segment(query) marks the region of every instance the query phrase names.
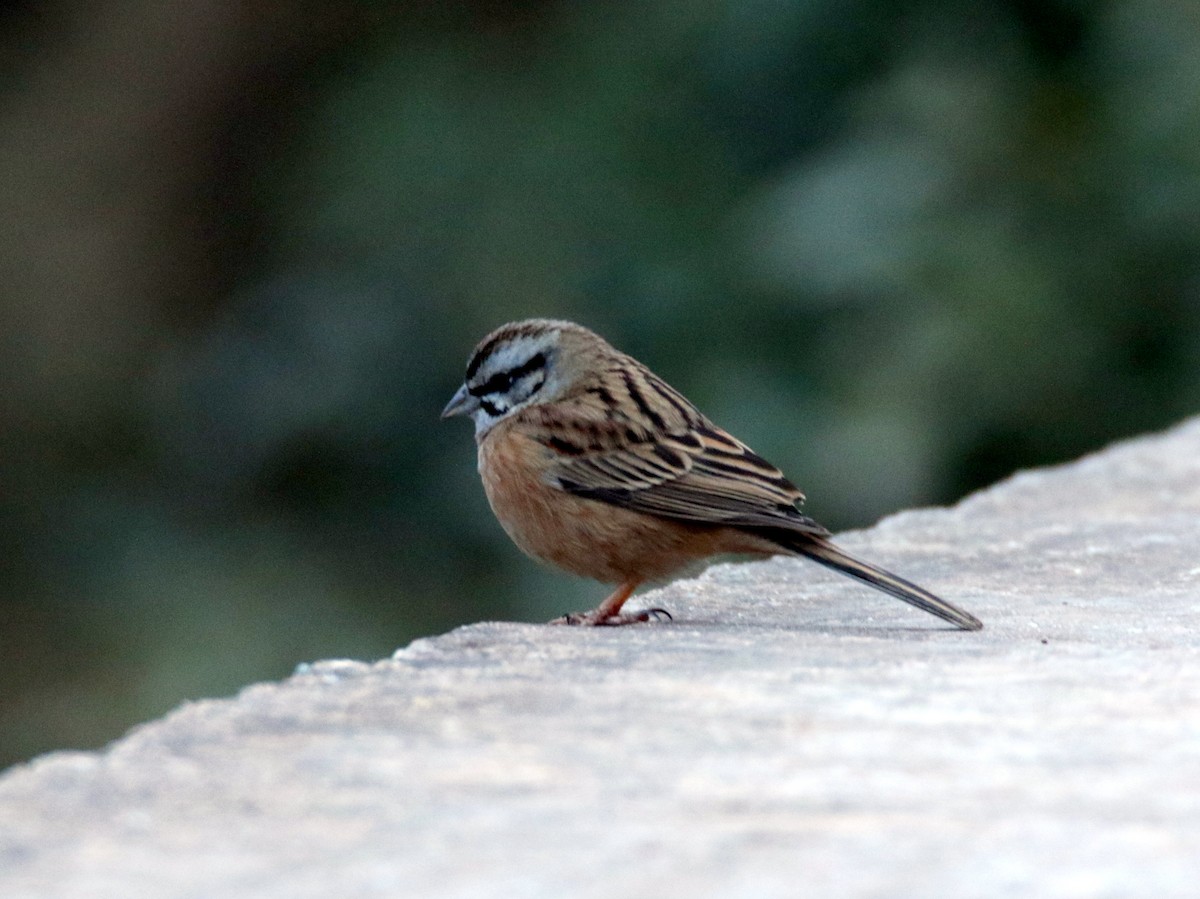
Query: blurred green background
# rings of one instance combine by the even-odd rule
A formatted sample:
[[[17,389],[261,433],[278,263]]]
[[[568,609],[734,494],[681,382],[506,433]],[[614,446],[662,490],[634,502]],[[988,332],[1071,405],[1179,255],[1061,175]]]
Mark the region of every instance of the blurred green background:
[[[1020,467],[1068,459],[1121,436],[1161,427],[1200,409],[1200,7],[1192,0],[928,0],[805,0],[415,3],[116,0],[7,3],[0,17],[0,367],[0,765],[55,747],[93,747],[191,697],[221,695],[320,657],[378,658],[415,637],[483,618],[539,619],[594,603],[603,589],[540,569],[512,549],[485,507],[468,424],[437,421],[475,341],[501,321],[540,314],[580,319],[650,364],[715,418],[783,467],[809,493],[809,512],[833,528],[859,526],[900,507],[949,502]]]

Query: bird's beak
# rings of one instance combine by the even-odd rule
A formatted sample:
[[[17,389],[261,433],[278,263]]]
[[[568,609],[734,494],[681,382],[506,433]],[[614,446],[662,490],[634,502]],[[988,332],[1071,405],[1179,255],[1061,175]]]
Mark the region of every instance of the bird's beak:
[[[479,409],[479,400],[468,392],[465,382],[457,391],[441,413],[441,418],[444,419],[460,415],[468,415]]]

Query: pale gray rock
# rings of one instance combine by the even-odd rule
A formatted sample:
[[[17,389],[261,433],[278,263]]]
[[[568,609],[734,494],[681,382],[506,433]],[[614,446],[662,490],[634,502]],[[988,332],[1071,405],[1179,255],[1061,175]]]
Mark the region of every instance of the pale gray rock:
[[[488,622],[415,643],[382,662],[331,661],[305,666],[285,682],[250,686],[235,698],[191,703],[98,752],[50,754],[0,777],[0,897],[395,897],[1196,896],[1200,885],[1200,419],[1059,468],[1023,473],[950,509],[906,512],[841,542],[962,604],[986,621],[982,633],[958,632],[897,602],[797,559],[716,568],[641,600],[672,609],[676,622],[608,630]]]

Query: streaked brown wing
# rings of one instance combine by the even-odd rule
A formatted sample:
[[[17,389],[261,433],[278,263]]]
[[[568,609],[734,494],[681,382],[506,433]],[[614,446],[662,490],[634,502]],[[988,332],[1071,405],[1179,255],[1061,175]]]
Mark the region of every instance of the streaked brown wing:
[[[633,402],[621,406],[639,414],[614,417],[611,402],[600,406],[585,399],[568,411],[567,403],[560,406],[554,420],[546,422],[543,441],[557,456],[546,480],[571,494],[654,515],[709,524],[779,527],[823,536],[829,532],[796,508],[804,495],[775,467],[700,414],[686,399],[644,369],[635,382],[625,384]],[[668,407],[654,411],[654,401],[668,401]]]

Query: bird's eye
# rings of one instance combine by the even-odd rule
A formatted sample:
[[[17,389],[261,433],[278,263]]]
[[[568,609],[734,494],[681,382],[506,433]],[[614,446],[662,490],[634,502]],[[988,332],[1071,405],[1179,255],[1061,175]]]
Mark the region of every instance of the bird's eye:
[[[484,396],[494,394],[503,393],[509,390],[515,381],[511,372],[501,372],[492,376],[480,386],[470,392],[478,396]]]
[[[544,354],[538,353],[532,357],[514,368],[494,374],[481,385],[468,391],[476,396],[483,396],[507,393],[517,381],[536,370],[545,366],[546,358]]]

